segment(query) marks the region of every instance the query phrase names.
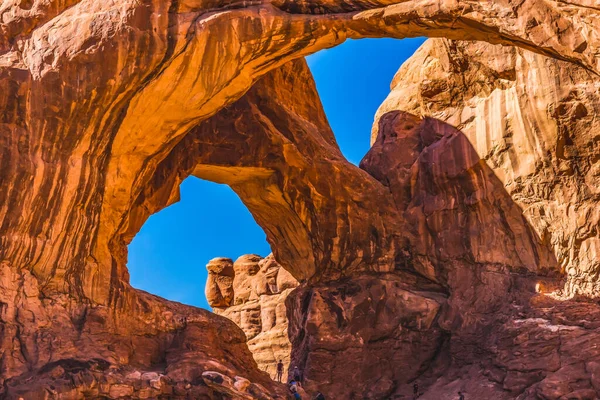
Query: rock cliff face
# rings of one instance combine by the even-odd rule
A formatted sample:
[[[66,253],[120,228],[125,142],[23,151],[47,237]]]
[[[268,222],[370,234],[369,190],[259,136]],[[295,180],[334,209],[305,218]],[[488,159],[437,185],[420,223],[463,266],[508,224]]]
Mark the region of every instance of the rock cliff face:
[[[478,398],[593,398],[598,396],[597,304],[540,296],[534,289],[563,291],[554,297],[567,299],[574,294],[597,294],[596,126],[600,30],[600,11],[593,0],[363,1],[337,2],[333,0],[253,2],[118,0],[101,1],[9,0],[0,4],[0,383],[3,397],[101,397],[282,398],[286,390],[259,371],[246,345],[243,331],[225,318],[161,299],[131,288],[128,282],[126,246],[150,214],[177,200],[179,183],[190,174],[232,186],[266,232],[277,260],[301,285],[286,298],[293,363],[302,366],[307,389],[320,389],[336,398],[387,398],[403,394],[407,383],[417,377],[431,398],[462,386]],[[397,78],[396,91],[409,90],[382,107],[377,138],[361,169],[347,162],[339,151],[302,56],[343,42],[347,38],[416,36],[421,35],[513,45],[523,50],[450,42],[431,42]],[[218,305],[236,304],[232,265],[221,261],[208,266],[216,277],[208,289]],[[559,280],[566,271],[567,286]]]
[[[68,296],[47,297],[37,279],[27,271],[16,271],[4,263],[0,269],[1,342],[2,348],[2,396],[9,399],[84,398],[175,398],[221,399],[223,395],[232,395],[237,398],[273,398],[278,393],[266,375],[258,373],[242,332],[231,322],[206,311],[170,302],[139,291],[128,294],[121,304],[111,307],[95,306],[76,301]]]
[[[567,284],[559,294],[563,296],[583,295],[597,297],[600,293],[598,285],[600,238],[599,233],[600,211],[598,207],[600,179],[598,120],[600,101],[597,77],[575,66],[512,47],[491,46],[483,43],[429,40],[398,72],[392,84],[392,92],[378,111],[378,123],[374,125],[372,141],[378,146],[377,136],[380,129],[388,136],[394,125],[405,123],[397,112],[433,118],[457,127],[470,145],[472,155],[485,161],[486,169],[497,177],[496,182],[504,188],[537,237],[550,246],[561,270],[567,274]],[[490,236],[483,239],[489,243],[497,239],[494,226],[490,226]],[[491,258],[500,261],[502,256],[487,252]],[[494,248],[507,254],[499,244]]]
[[[288,322],[285,301],[290,292],[298,286],[298,282],[270,256],[265,258],[255,255],[245,255],[238,258],[234,263],[231,259],[219,258],[211,260],[207,266],[209,273],[206,289],[207,298],[214,312],[235,322],[245,333],[248,345],[260,369],[276,379],[276,366],[279,360],[284,362],[283,382],[287,381],[291,350],[291,345],[288,338]],[[233,270],[233,280],[229,273]],[[229,301],[222,301],[226,296]],[[225,286],[224,281],[230,282]]]
[[[14,0],[3,2],[0,47],[2,126],[3,170],[3,258],[21,269],[24,265],[56,293],[70,292],[106,306],[115,298],[115,288],[127,281],[126,246],[150,213],[161,208],[164,204],[139,204],[157,173],[157,168],[194,127],[241,97],[262,75],[294,59],[352,38],[381,36],[400,37],[424,35],[479,40],[516,45],[581,65],[596,74],[600,71],[598,55],[600,18],[591,0],[563,3],[548,0],[456,1],[413,0],[396,3],[367,1],[338,4],[332,1],[253,3],[112,0],[107,2],[35,0],[24,3]],[[296,221],[292,215],[276,224],[269,218],[259,218],[268,231],[278,260],[300,280],[327,274],[341,276],[340,271],[363,265],[387,264],[394,256],[393,241],[383,222],[372,222],[379,238],[371,246],[363,231],[340,238],[345,229],[325,229],[344,219],[334,214],[326,221],[302,215]],[[314,228],[318,223],[322,237],[314,238],[307,232],[298,232],[300,221]],[[299,199],[292,204],[309,212],[314,199]],[[174,200],[175,193],[162,188],[165,199]],[[354,220],[361,211],[349,209],[350,220]],[[269,171],[255,170],[253,176],[264,175]],[[334,147],[332,137],[321,138]],[[222,159],[222,165],[235,160]],[[355,194],[355,188],[342,189]]]
[[[449,336],[449,369],[426,392],[433,398],[460,389],[477,398],[598,398],[598,384],[593,372],[599,356],[587,346],[598,340],[598,330],[580,313],[598,313],[597,303],[564,301],[579,293],[591,298],[598,297],[594,243],[597,233],[596,165],[598,152],[595,123],[599,105],[597,78],[578,67],[523,50],[472,42],[430,40],[400,69],[392,83],[392,92],[378,112],[373,132],[373,147],[360,165],[388,187],[409,226],[415,229],[411,263],[405,266],[447,288],[449,295],[437,322]],[[532,282],[529,272],[536,265],[538,277]],[[556,272],[566,273],[566,279],[554,279]],[[585,351],[575,351],[572,344],[578,342]]]

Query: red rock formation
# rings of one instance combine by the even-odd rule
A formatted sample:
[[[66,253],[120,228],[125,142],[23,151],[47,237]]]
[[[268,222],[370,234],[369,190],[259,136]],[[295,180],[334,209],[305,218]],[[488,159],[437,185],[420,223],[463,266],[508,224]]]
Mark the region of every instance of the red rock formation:
[[[207,263],[208,276],[205,293],[207,299],[211,307],[226,307],[232,304],[234,294],[233,289],[233,285],[235,274],[232,260],[227,258],[216,258]]]
[[[310,2],[278,1],[271,3],[126,0],[95,1],[7,0],[0,7],[0,335],[2,391],[10,398],[25,392],[33,399],[61,393],[74,397],[166,396],[268,398],[283,395],[283,389],[259,372],[245,344],[243,332],[225,319],[131,289],[126,268],[126,246],[150,214],[177,200],[177,185],[190,174],[232,185],[264,229],[279,261],[303,286],[288,297],[294,355],[307,380],[338,396],[384,397],[403,390],[402,384],[416,375],[412,365],[396,366],[408,356],[431,377],[464,377],[469,365],[496,379],[483,395],[499,398],[508,392],[551,397],[561,393],[584,397],[597,387],[594,376],[593,332],[578,317],[578,303],[552,304],[552,312],[526,302],[539,275],[557,269],[552,256],[574,268],[567,293],[594,292],[594,224],[585,227],[572,247],[553,243],[553,249],[579,249],[589,256],[548,253],[547,243],[560,241],[560,231],[536,238],[532,233],[544,231],[531,220],[520,219],[511,194],[469,147],[460,130],[401,114],[399,145],[392,140],[396,127],[375,146],[361,170],[348,163],[337,148],[305,63],[290,61],[351,38],[430,35],[514,45],[572,63],[543,62],[530,71],[552,71],[565,86],[590,85],[557,103],[553,115],[561,133],[556,157],[562,160],[585,150],[594,153],[595,139],[579,143],[568,133],[572,124],[592,132],[596,102],[586,99],[600,72],[598,10],[591,1],[556,2],[550,0],[354,2]],[[352,360],[354,369],[342,388],[340,368]],[[553,181],[535,186],[546,202]],[[552,342],[559,342],[558,354],[534,344]],[[397,284],[404,301],[384,295]],[[526,357],[515,358],[507,349],[519,345]],[[577,163],[559,161],[559,171],[569,172]],[[561,229],[554,214],[539,220]],[[537,354],[550,354],[543,367],[535,360]],[[424,350],[419,355],[409,340],[416,340]],[[412,151],[405,158],[397,153],[403,146]],[[534,91],[522,92],[537,102]],[[325,371],[319,357],[332,365]],[[488,252],[492,243],[503,251]],[[435,97],[437,87],[423,93]],[[587,350],[577,359],[576,348]],[[372,361],[380,356],[389,364]],[[230,293],[221,293],[225,305]]]
[[[459,127],[475,152],[474,157],[485,160],[487,167],[498,177],[497,181],[506,190],[538,237],[551,246],[556,259],[569,278],[562,294],[568,296],[579,294],[596,297],[599,293],[597,275],[600,270],[596,256],[600,242],[599,232],[595,228],[599,222],[597,188],[600,184],[597,161],[598,147],[596,131],[600,100],[598,94],[596,77],[575,66],[518,49],[474,43],[435,40],[427,42],[398,73],[394,80],[392,92],[377,114],[385,119],[395,109],[423,116],[429,116]]]
[[[593,372],[599,356],[591,347],[598,339],[596,326],[582,314],[596,315],[597,304],[556,300],[556,293],[596,295],[594,271],[584,260],[594,259],[593,253],[579,247],[581,241],[574,239],[594,223],[594,166],[593,123],[599,105],[593,76],[575,66],[521,50],[474,43],[433,40],[426,43],[400,70],[392,83],[393,91],[380,109],[373,147],[361,165],[389,187],[406,220],[417,230],[412,264],[406,266],[446,286],[450,295],[439,316],[438,325],[451,336],[447,350],[448,366],[426,393],[433,398],[462,389],[475,398],[598,398],[598,385]],[[552,271],[553,266],[568,265],[577,272],[569,272],[564,290],[559,281],[526,277],[525,270]],[[538,291],[555,292],[551,297],[531,293],[535,283]],[[421,377],[426,381],[437,377],[434,368]],[[572,212],[587,216],[568,221]],[[571,234],[576,237],[570,241],[557,239]],[[570,343],[580,343],[583,351],[576,350]],[[565,157],[567,147],[571,155]]]
[[[203,373],[220,374],[233,378],[250,380],[251,384],[236,394],[242,398],[271,398],[279,389],[272,387],[267,376],[258,373],[242,332],[232,323],[203,310],[170,302],[139,291],[127,293],[122,303],[109,307],[84,304],[66,296],[46,298],[36,278],[25,270],[19,273],[4,263],[0,269],[0,284],[2,367],[3,396],[10,399],[22,397],[28,399],[63,398],[120,398],[130,396],[137,398],[184,398],[188,396],[201,399],[221,398],[221,394],[233,391],[226,383],[206,386]]]
[[[507,320],[515,319],[519,309],[528,305],[538,280],[552,281],[541,276],[556,273],[554,256],[536,236],[507,192],[460,131],[438,120],[420,118],[401,112],[392,112],[381,118],[379,136],[361,166],[388,187],[399,213],[406,222],[408,243],[397,255],[393,270],[388,274],[354,277],[293,292],[288,299],[288,309],[293,310],[290,331],[293,347],[293,362],[303,366],[306,388],[346,398],[373,398],[382,399],[404,394],[415,378],[429,384],[440,376],[456,376],[468,383],[466,367],[475,365],[480,369],[488,369],[497,364],[498,328]],[[485,398],[503,398],[508,395],[502,387],[490,382],[479,394]],[[522,388],[506,387],[511,390],[523,390],[537,382],[533,381]],[[346,383],[348,374],[352,375],[355,385]],[[488,380],[480,376],[474,379]]]
[[[285,300],[291,291],[298,286],[298,282],[270,256],[265,258],[255,255],[245,255],[240,257],[233,264],[230,259],[218,258],[210,261],[207,267],[209,271],[209,277],[207,283],[207,299],[214,312],[233,321],[243,330],[246,335],[248,346],[260,369],[268,373],[274,380],[276,377],[276,366],[280,359],[284,364],[283,382],[287,379],[290,360],[291,346],[288,337],[288,322],[285,304]],[[226,273],[224,268],[220,268],[220,272],[215,272],[214,264],[219,264],[227,267],[232,265],[235,272],[232,283],[222,290],[228,293],[232,293],[233,297],[229,303],[222,303],[222,296],[210,290]]]
[[[446,336],[437,323],[440,307],[445,303],[446,295],[440,286],[409,273],[399,272],[374,276],[362,276],[347,280],[310,287],[303,287],[289,296],[286,302],[288,309],[292,311],[289,330],[293,346],[292,365],[300,365],[303,377],[303,383],[308,391],[321,391],[332,398],[363,398],[384,399],[398,393],[399,386],[416,378],[431,367],[446,341]]]
[[[590,70],[598,72],[598,12],[587,4],[561,4],[549,0],[443,1],[417,0],[395,4],[359,1],[342,7],[330,2],[304,4],[284,1],[257,5],[210,3],[187,1],[172,2],[119,0],[104,2],[63,2],[34,0],[25,4],[15,0],[2,3],[0,78],[3,95],[0,105],[8,111],[3,117],[3,148],[11,150],[2,165],[4,209],[4,258],[18,267],[25,266],[56,292],[68,291],[106,305],[114,298],[114,288],[127,281],[125,246],[155,206],[143,211],[133,206],[155,175],[157,166],[193,127],[243,95],[259,77],[295,58],[342,42],[348,37],[441,35],[453,38],[474,39],[517,45],[587,66]],[[279,260],[301,280],[330,264],[318,254],[309,254],[319,246],[303,246],[302,251],[274,249]],[[342,251],[360,247],[364,257],[355,252],[339,262],[341,269],[363,263],[387,263],[388,254],[371,254],[370,247],[349,237],[339,241]],[[377,252],[390,247],[388,243],[378,243]],[[282,248],[291,238],[276,239]],[[294,268],[298,258],[307,259],[305,264]],[[26,143],[31,152],[19,149],[20,143]],[[310,242],[305,236],[295,242]],[[331,220],[319,225],[332,226]]]

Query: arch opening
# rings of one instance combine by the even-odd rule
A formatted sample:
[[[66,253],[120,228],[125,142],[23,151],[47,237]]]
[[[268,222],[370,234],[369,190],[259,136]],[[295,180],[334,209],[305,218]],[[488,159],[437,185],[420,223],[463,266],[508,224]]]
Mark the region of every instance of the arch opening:
[[[203,140],[216,132],[220,134],[218,142],[224,152],[198,152],[200,162],[189,169],[193,175],[218,182],[227,183],[237,192],[265,228],[273,242],[277,243],[286,267],[304,281],[303,292],[294,298],[293,310],[302,310],[305,316],[309,310],[316,313],[319,309],[319,303],[311,303],[310,299],[319,298],[340,302],[338,287],[350,292],[357,287],[339,285],[333,290],[322,287],[312,292],[311,283],[343,282],[347,274],[366,275],[370,273],[383,274],[407,269],[395,274],[408,282],[413,278],[416,286],[429,292],[424,299],[412,300],[416,303],[426,303],[426,310],[409,310],[410,318],[417,322],[414,326],[406,326],[409,335],[417,336],[429,351],[423,354],[433,357],[448,338],[443,329],[439,329],[434,321],[440,315],[438,311],[446,301],[454,302],[452,307],[460,307],[463,300],[447,299],[448,294],[438,285],[442,280],[463,279],[483,291],[489,289],[476,274],[491,275],[497,272],[486,270],[495,260],[486,259],[484,254],[478,254],[480,261],[472,262],[467,258],[442,271],[440,276],[436,266],[424,263],[416,267],[411,254],[405,256],[396,232],[403,231],[408,237],[411,233],[410,229],[403,230],[401,217],[393,211],[401,202],[403,193],[392,193],[393,199],[389,199],[389,193],[385,188],[377,198],[379,210],[389,200],[390,207],[385,214],[386,221],[374,221],[382,224],[374,229],[355,232],[336,229],[320,236],[321,232],[311,227],[326,228],[328,223],[313,217],[318,213],[321,219],[323,214],[313,207],[319,202],[334,199],[333,207],[337,213],[339,204],[335,204],[337,189],[347,195],[346,187],[336,187],[329,178],[327,184],[314,171],[315,167],[329,167],[318,163],[324,155],[336,165],[328,171],[338,171],[340,166],[347,166],[347,162],[336,147],[332,132],[326,129],[314,129],[307,117],[293,107],[281,109],[280,104],[290,105],[289,99],[295,95],[294,88],[290,88],[288,93],[277,92],[277,84],[284,83],[290,72],[286,69],[268,75],[239,102],[227,108],[200,126],[193,132],[192,137]],[[441,137],[450,150],[444,153],[439,144],[430,154],[436,162],[423,161],[423,173],[433,175],[434,185],[440,184],[437,180],[455,179],[446,176],[443,170],[428,169],[439,161],[448,168],[465,168],[466,173],[454,183],[463,199],[474,196],[471,190],[484,182],[485,201],[493,200],[493,206],[503,210],[493,209],[484,215],[493,215],[493,219],[508,210],[511,221],[518,231],[516,242],[524,242],[527,247],[522,255],[516,255],[511,247],[522,244],[509,241],[508,257],[503,259],[504,264],[502,273],[510,272],[513,267],[535,274],[544,270],[537,271],[538,266],[555,266],[556,262],[545,248],[539,248],[539,237],[532,236],[531,228],[520,217],[521,211],[514,205],[510,196],[503,192],[502,184],[486,166],[477,164],[482,160],[467,137],[458,129],[433,118],[425,119],[401,111],[383,114],[380,122],[391,124],[391,133],[415,133],[418,137],[422,132],[412,131],[416,127],[422,127],[423,132],[434,136],[420,138],[432,146]],[[314,355],[319,349],[311,348],[303,321],[295,320],[292,336],[296,338],[296,360],[316,372],[315,361],[304,358],[307,354]],[[234,159],[231,152],[240,140],[240,136],[244,137],[243,144],[250,152],[259,147],[265,151],[257,158]],[[348,235],[342,240],[355,244],[366,236],[371,243],[359,245],[360,249],[375,249],[374,254],[344,254],[349,248],[340,243],[340,231]],[[384,293],[394,285],[398,291],[414,289],[400,286],[401,282],[390,279],[383,283],[363,279],[364,288],[380,287]],[[312,255],[313,260],[301,266],[314,267],[313,271],[298,267],[294,262],[296,254],[290,253],[304,245],[306,253]],[[380,166],[389,167],[384,163],[371,170],[368,163],[362,167],[372,176],[384,184],[385,172],[382,177]],[[361,196],[350,207],[350,211],[359,214],[367,209],[360,203],[368,202],[368,196]],[[358,182],[368,185],[361,177],[361,171],[350,167],[347,172],[355,179],[343,179],[344,183]],[[505,280],[495,288],[499,300],[511,282]],[[464,271],[473,266],[477,272],[467,277],[456,277],[454,271]],[[274,216],[291,216],[296,219],[287,224]],[[450,154],[465,165],[453,164],[446,159]],[[493,309],[500,306],[497,302],[491,301],[484,306]],[[291,63],[289,68],[299,72],[301,63]],[[300,169],[304,173],[302,181],[293,179]],[[299,188],[308,177],[310,189]],[[276,93],[276,100],[270,104],[268,94]],[[387,237],[375,237],[379,232],[392,233]],[[328,250],[321,247],[328,239],[331,246]],[[414,275],[430,278],[425,283]],[[401,302],[394,305],[398,310],[405,306]],[[311,153],[324,147],[325,151],[315,154]],[[262,146],[252,147],[259,144],[268,144],[266,151]],[[499,74],[498,79],[507,80],[505,75]],[[404,375],[409,376],[413,371],[403,371]],[[404,152],[407,148],[399,147],[398,152]],[[431,361],[425,358],[422,363],[426,364]],[[381,187],[373,185],[374,192]],[[311,137],[303,136],[308,130]],[[290,229],[300,226],[301,231]],[[273,213],[273,206],[280,207]],[[379,155],[393,150],[389,148]],[[339,320],[342,313],[336,311]],[[384,136],[381,146],[386,145]],[[387,253],[375,252],[384,249]],[[308,155],[314,157],[307,162]],[[507,222],[502,215],[500,221]],[[440,234],[434,241],[444,236]],[[346,304],[351,302],[344,297]],[[393,390],[401,390],[394,386]],[[380,393],[376,396],[386,396]]]
[[[185,179],[180,186],[180,200],[151,216],[144,224],[128,247],[128,267],[131,285],[135,288],[144,290],[167,299],[211,310],[205,294],[205,289],[208,273],[206,266],[212,258],[219,257],[236,258],[243,255],[256,253],[265,256],[272,252],[262,229],[256,223],[237,195],[226,185],[204,180],[192,176]]]
[[[270,256],[271,250],[264,233],[235,192],[227,184],[215,182],[238,181],[243,174],[238,170],[231,172],[199,165],[193,171],[194,175],[187,178],[179,185],[180,200],[149,217],[128,247],[128,269],[132,286],[170,300],[202,308],[233,321],[245,334],[248,346],[260,370],[267,372],[273,380],[277,379],[277,363],[281,360],[284,364],[282,377],[286,377],[292,348],[287,335],[288,326],[285,299],[299,283]]]
[[[399,67],[425,42],[426,38],[391,39],[385,38],[371,38],[367,39],[349,39],[334,48],[321,50],[305,58],[315,80],[317,90],[329,123],[342,153],[353,165],[358,165],[371,147],[369,133],[372,129],[374,118],[378,109],[390,92],[390,84]]]
[[[132,285],[169,299],[207,308],[205,301],[194,294],[189,280],[174,281],[172,272],[178,263],[182,265],[184,274],[189,273],[203,281],[206,277],[204,273],[192,272],[195,266],[205,265],[212,257],[225,257],[235,259],[241,255],[255,253],[265,256],[271,252],[264,233],[235,193],[227,185],[240,185],[250,176],[266,180],[274,173],[267,168],[251,168],[198,164],[191,169],[191,175],[183,180],[179,187],[180,200],[150,216],[128,246],[128,266]],[[307,62],[327,119],[335,135],[335,139],[345,157],[357,166],[370,148],[370,132],[377,109],[389,93],[390,83],[399,66],[424,42],[424,38],[412,39],[373,39],[349,40],[334,48],[320,51],[308,57]],[[207,232],[216,228],[215,235]],[[227,238],[227,231],[233,234]],[[353,87],[349,87],[351,77]]]
[[[327,177],[320,174],[318,162],[323,165],[322,157],[333,157],[337,164],[346,165],[346,161],[337,146],[347,148],[352,163],[357,165],[368,149],[370,132],[376,109],[389,92],[389,85],[397,69],[424,40],[365,39],[358,41],[350,40],[307,61],[312,73],[300,62],[290,69],[299,74],[305,85],[297,92],[316,96],[310,109],[286,122],[287,113],[280,107],[296,92],[292,89],[270,104],[265,104],[267,94],[260,87],[248,96],[251,100],[234,105],[192,131],[157,168],[157,176],[179,177],[175,179],[156,179],[158,186],[148,192],[172,192],[182,177],[180,201],[158,212],[146,221],[129,246],[129,266],[132,285],[170,299],[207,308],[234,321],[245,333],[251,350],[261,369],[268,372],[272,379],[277,379],[276,365],[279,360],[284,361],[283,381],[287,378],[291,349],[288,337],[285,298],[299,283],[285,269],[255,257],[251,253],[266,255],[259,247],[242,251],[227,250],[219,251],[209,245],[210,254],[204,251],[203,260],[211,273],[195,278],[195,297],[185,270],[176,272],[165,263],[165,247],[183,233],[189,243],[191,226],[201,223],[190,217],[183,221],[176,214],[201,214],[191,209],[211,204],[224,210],[233,209],[249,218],[248,208],[280,247],[287,252],[291,249],[297,253],[283,254],[293,273],[306,280],[317,267],[299,253],[308,249],[321,238],[310,238],[313,233],[307,226],[304,232],[298,229],[311,214],[320,214],[320,209],[302,210],[315,195],[331,203],[328,207],[337,207],[335,202],[347,200],[329,190]],[[309,163],[293,165],[304,150],[294,143],[296,155],[286,161],[284,141],[302,141],[302,134],[310,138],[305,145],[315,150],[325,138],[326,152],[315,156],[316,164],[312,179],[322,183],[313,193],[294,193],[299,182],[282,182],[285,173],[297,173]],[[209,204],[197,197],[211,196],[211,188],[224,188],[239,201],[226,204],[214,197]],[[246,154],[265,144],[267,139],[271,146],[256,159],[241,152],[236,143],[243,141]],[[341,92],[347,78],[361,74],[360,89]],[[212,298],[207,302],[198,295],[198,283],[208,278],[207,290]],[[194,245],[187,250],[193,252],[183,263],[195,259],[195,268],[204,270]],[[351,65],[353,70],[331,82],[331,71],[344,69]],[[295,82],[277,80],[288,76],[276,74],[277,78],[267,81],[292,87]],[[357,99],[349,110],[334,105],[345,100]],[[161,278],[160,271],[182,277],[179,287],[171,277]],[[320,249],[323,263],[332,263],[331,255],[326,249]],[[354,57],[357,51],[369,51],[370,57],[360,60]],[[145,251],[152,243],[157,243],[157,257]],[[172,225],[178,218],[184,226],[181,233],[171,233],[178,228]],[[156,258],[160,272],[149,281]],[[299,195],[308,196],[303,205],[293,205]],[[337,137],[333,135],[326,120],[337,125]],[[211,135],[219,135],[218,144],[209,146]],[[359,115],[360,103],[368,103],[369,107]],[[313,126],[305,125],[308,117],[317,119]],[[147,237],[155,232],[163,235],[164,239]],[[320,98],[324,101],[326,117],[320,107]],[[334,239],[339,234],[335,229],[328,240]],[[196,186],[202,186],[206,191],[201,194]],[[362,171],[354,167],[355,174],[363,175]],[[254,228],[260,229],[251,216]],[[375,79],[373,74],[383,67]]]
[[[49,18],[32,18],[16,13],[6,21],[5,37],[1,38],[3,84],[12,94],[3,100],[13,112],[5,113],[8,160],[4,226],[2,270],[10,272],[8,310],[17,303],[33,312],[7,315],[11,324],[6,343],[19,345],[3,357],[3,376],[50,372],[56,354],[103,359],[122,367],[121,381],[130,383],[127,367],[151,364],[148,346],[163,354],[169,346],[169,374],[183,386],[196,371],[185,370],[190,360],[224,359],[219,372],[208,374],[205,381],[223,391],[223,377],[244,371],[259,383],[262,378],[228,351],[233,348],[244,356],[244,350],[235,334],[204,348],[199,331],[228,327],[207,314],[149,296],[128,287],[125,245],[150,213],[167,204],[181,179],[193,172],[203,178],[207,173],[232,185],[263,228],[285,268],[306,285],[331,283],[331,296],[340,295],[334,285],[353,276],[382,276],[418,259],[406,253],[407,243],[414,239],[384,181],[349,164],[340,152],[321,112],[314,109],[308,75],[297,57],[358,37],[427,35],[455,39],[476,39],[517,46],[578,65],[595,74],[598,70],[597,17],[588,7],[568,4],[559,9],[551,2],[507,2],[489,7],[489,2],[435,2],[418,0],[393,4],[352,4],[349,9],[334,4],[254,3],[206,12],[187,2],[129,3],[117,8],[111,3],[97,3],[93,13],[85,9],[90,2],[71,3],[67,12],[58,7]],[[452,332],[461,349],[494,351],[483,343],[467,342],[483,318],[468,326],[458,311],[439,319],[439,329]],[[500,298],[512,287],[505,265],[489,264],[490,279],[483,279],[476,263],[471,282],[491,284]],[[576,96],[552,111],[558,126],[573,118],[585,121],[588,110]],[[373,383],[383,399],[395,380],[387,376]],[[56,40],[87,24],[91,27],[79,40]],[[310,302],[297,302],[299,330]],[[514,369],[504,383],[523,381],[520,369]],[[433,243],[423,243],[417,256],[437,251]],[[299,77],[295,87],[281,87],[287,75]],[[331,326],[345,327],[342,313],[336,311]],[[38,327],[45,329],[47,343],[35,343]],[[214,63],[218,49],[226,49],[224,58]],[[461,299],[455,296],[452,308],[460,311]],[[368,337],[381,344],[381,336],[371,331]],[[587,242],[584,249],[597,249],[598,241]],[[498,314],[494,304],[482,317]],[[431,264],[423,263],[423,271],[436,273]],[[500,271],[505,278],[500,285],[493,285]],[[68,373],[62,390],[71,390]],[[302,299],[317,298],[310,289]],[[546,63],[544,71],[561,69]],[[564,139],[561,149],[575,142]],[[302,363],[313,353],[304,351]],[[49,153],[46,144],[57,144]],[[20,144],[31,144],[25,152]],[[78,14],[77,24],[69,23]]]

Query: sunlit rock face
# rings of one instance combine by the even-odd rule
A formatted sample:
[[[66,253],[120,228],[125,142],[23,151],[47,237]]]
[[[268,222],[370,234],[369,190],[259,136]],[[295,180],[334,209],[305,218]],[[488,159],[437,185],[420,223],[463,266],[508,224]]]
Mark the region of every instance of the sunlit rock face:
[[[232,303],[234,294],[233,290],[234,276],[234,268],[232,260],[227,258],[215,258],[207,264],[208,275],[205,293],[207,299],[211,307],[227,307]]]
[[[429,40],[397,73],[392,83],[392,91],[377,113],[378,123],[374,125],[372,140],[378,147],[378,131],[394,129],[390,126],[398,123],[397,111],[437,119],[457,128],[475,160],[481,158],[485,163],[485,168],[497,177],[496,183],[505,189],[518,209],[516,215],[522,214],[537,237],[551,248],[561,271],[566,272],[567,282],[560,294],[565,297],[579,294],[595,297],[600,295],[599,281],[600,265],[597,257],[600,246],[598,191],[600,184],[600,165],[597,158],[600,151],[598,114],[600,109],[597,77],[576,66],[512,47],[492,46],[484,43],[438,40]],[[485,242],[494,244],[485,252],[489,258],[500,262],[511,255],[500,245],[506,241],[497,235],[497,225],[490,222]],[[388,139],[382,137],[380,141],[385,146]],[[437,208],[429,199],[430,207]],[[491,214],[483,211],[484,218]]]
[[[593,127],[598,113],[597,78],[576,66],[521,50],[479,43],[430,40],[396,73],[391,93],[378,112],[373,132],[373,146],[360,165],[390,189],[399,210],[414,232],[410,260],[398,267],[415,271],[446,288],[449,296],[438,316],[437,325],[449,336],[442,348],[437,363],[446,364],[441,375],[434,365],[418,379],[429,385],[424,393],[434,399],[461,390],[476,398],[598,398],[598,382],[593,371],[600,358],[593,344],[599,340],[594,316],[599,312],[596,302],[565,301],[576,293],[597,297],[593,249],[580,250],[580,244],[597,233],[587,224],[596,224],[596,208],[594,171],[598,150]],[[562,240],[567,236],[585,235],[579,240]],[[555,279],[566,270],[566,277]],[[578,343],[584,351],[575,350]]]
[[[593,398],[598,387],[594,304],[559,302],[536,295],[534,287],[557,288],[556,273],[567,272],[566,295],[596,293],[595,126],[600,20],[593,0],[407,1],[224,2],[127,0],[95,1],[7,0],[0,7],[0,389],[7,398],[73,397],[268,398],[285,397],[285,389],[260,371],[247,346],[243,330],[225,318],[153,296],[130,287],[126,265],[128,244],[149,216],[178,199],[178,186],[189,174],[231,185],[264,230],[277,260],[300,284],[286,299],[293,364],[300,365],[309,390],[322,390],[332,398],[387,398],[403,392],[416,376],[434,399],[462,385],[479,398]],[[421,35],[515,45],[541,55],[508,50],[454,51],[441,54],[441,69],[417,59],[409,73],[399,75],[420,89],[401,96],[406,104],[379,118],[379,135],[361,169],[345,161],[334,139],[303,56],[341,43],[348,38],[417,36]],[[228,286],[237,284],[228,276],[213,280],[208,293],[224,305],[249,297],[256,288],[242,282],[238,299]],[[444,78],[421,82],[416,75],[430,70]],[[230,273],[231,264],[215,264],[211,274]],[[488,98],[463,108],[471,96]]]
[[[288,322],[285,301],[290,292],[299,284],[271,255],[265,258],[255,255],[242,255],[234,263],[229,259],[219,259],[211,260],[207,266],[209,273],[207,284],[207,299],[214,312],[235,322],[245,333],[248,345],[260,369],[267,372],[274,380],[276,377],[276,366],[280,359],[284,364],[283,381],[286,381],[290,361],[291,345],[288,338]],[[234,297],[228,304],[224,304],[219,296],[209,297],[209,289],[224,273],[227,278],[227,271],[222,269],[220,274],[213,273],[215,260],[228,265],[232,264],[234,272],[232,283],[228,289]]]
[[[175,189],[160,191],[160,207],[154,198],[143,204],[149,182],[156,178],[156,168],[193,128],[239,98],[264,74],[292,60],[352,38],[371,37],[441,36],[514,44],[584,66],[593,73],[600,71],[598,56],[600,19],[597,10],[586,1],[563,3],[548,0],[456,1],[412,0],[397,3],[368,1],[339,4],[331,1],[308,3],[281,1],[259,4],[186,1],[117,0],[100,2],[35,0],[24,3],[12,0],[1,5],[0,74],[3,149],[2,170],[3,260],[30,269],[53,293],[71,292],[105,305],[114,298],[114,288],[127,281],[126,246],[149,215],[177,197]],[[314,239],[291,231],[309,220],[310,207],[298,208],[299,219],[281,222],[282,238],[276,237],[279,229],[268,229],[279,261],[299,279],[308,279],[323,272],[340,276],[339,270],[353,269],[358,264],[385,265],[396,251],[382,223],[372,223],[381,234],[372,247],[367,235],[348,235],[319,255],[319,246],[303,245]],[[345,229],[322,233],[326,241],[334,241]],[[331,227],[331,220],[319,224]],[[322,138],[328,146],[332,138]]]

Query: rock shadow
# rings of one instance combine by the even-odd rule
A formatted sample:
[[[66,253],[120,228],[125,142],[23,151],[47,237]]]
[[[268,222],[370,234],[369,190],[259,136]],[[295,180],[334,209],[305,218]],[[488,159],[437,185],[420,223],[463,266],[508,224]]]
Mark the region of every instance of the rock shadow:
[[[311,287],[303,285],[288,297],[292,362],[303,367],[306,387],[347,398],[385,399],[412,394],[412,382],[419,378],[423,387],[433,385],[438,379],[465,376],[465,371],[476,366],[476,375],[489,386],[479,393],[480,398],[509,398],[542,379],[546,374],[527,372],[528,385],[524,386],[516,377],[523,372],[512,352],[521,347],[514,334],[514,321],[533,317],[535,308],[531,301],[541,296],[535,291],[541,287],[549,290],[560,286],[562,277],[556,258],[525,218],[521,208],[512,198],[494,172],[478,154],[464,133],[443,121],[431,118],[421,118],[406,112],[394,111],[381,116],[378,138],[359,166],[389,189],[406,230],[397,241],[404,245],[397,253],[394,272],[367,274]],[[351,369],[358,384],[349,385],[343,380]],[[533,357],[522,361],[535,369]],[[333,364],[345,368],[329,368]]]

